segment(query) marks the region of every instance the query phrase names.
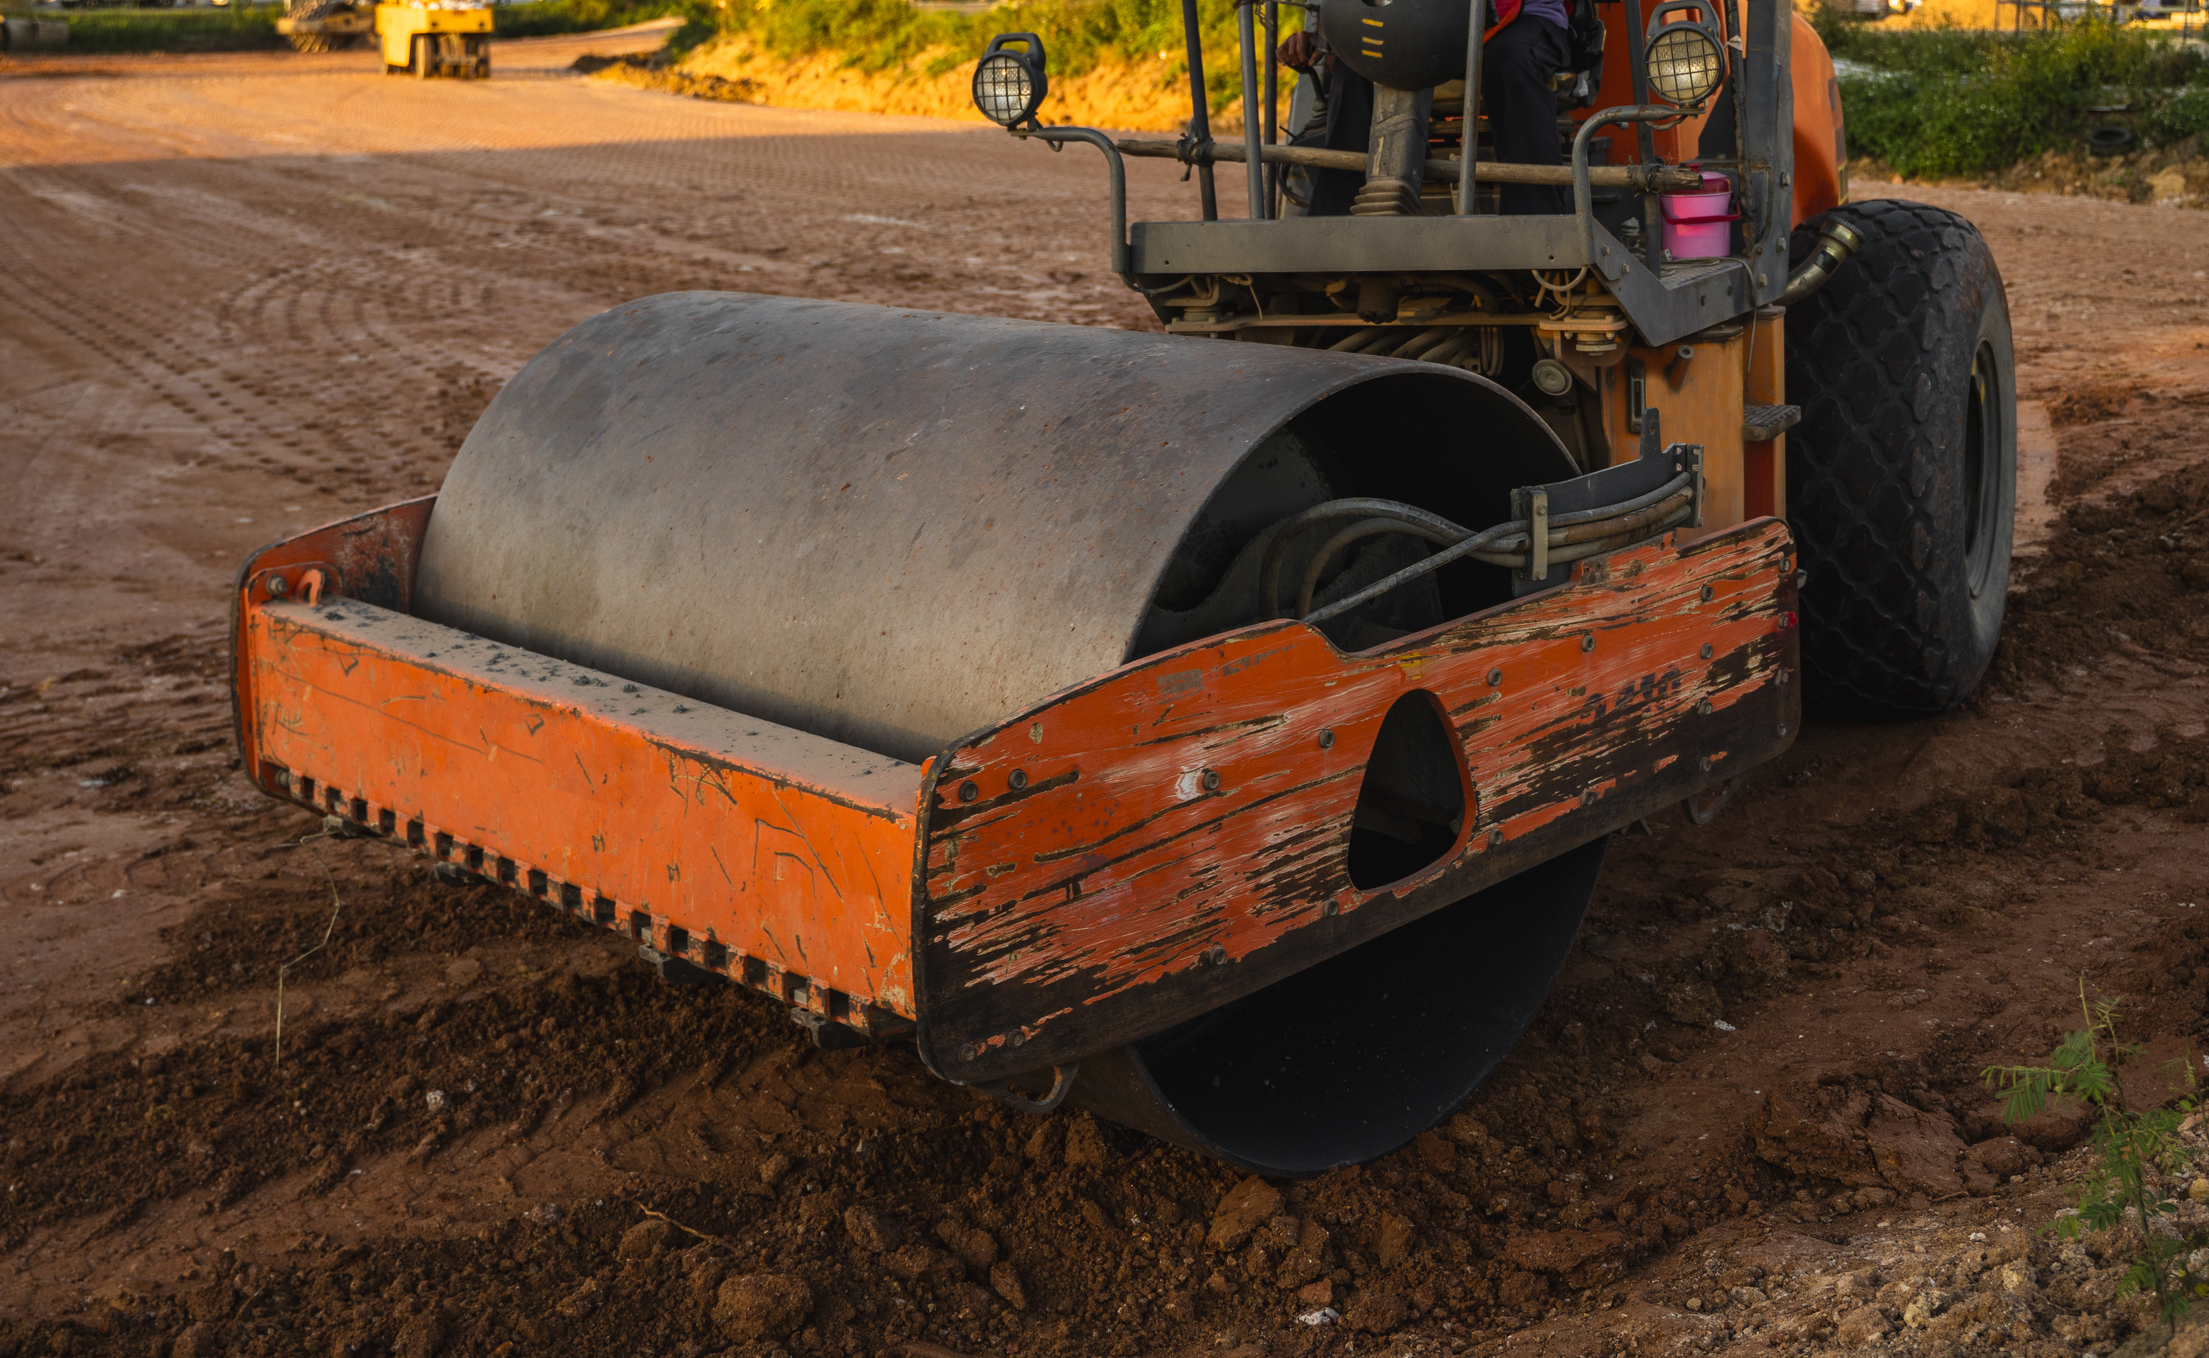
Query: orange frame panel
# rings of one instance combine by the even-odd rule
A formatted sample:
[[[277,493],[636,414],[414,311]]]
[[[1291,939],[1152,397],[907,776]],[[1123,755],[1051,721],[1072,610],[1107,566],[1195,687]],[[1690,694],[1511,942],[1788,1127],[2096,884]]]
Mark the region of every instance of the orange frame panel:
[[[1793,543],[1784,524],[1768,518],[1681,548],[1671,539],[1579,563],[1571,583],[1363,654],[1344,654],[1301,621],[1278,622],[1179,648],[1117,670],[961,743],[933,762],[924,792],[922,876],[916,887],[922,1056],[939,1072],[965,1083],[1039,1069],[1192,1017],[1704,789],[1784,750],[1800,725]],[[1454,730],[1473,794],[1457,846],[1418,875],[1372,891],[1348,879],[1348,838],[1369,751],[1393,702],[1413,691],[1429,694]]]
[[[916,766],[469,635],[408,614],[415,556],[431,501],[366,514],[264,550],[239,575],[234,630],[239,741],[257,785],[626,933],[641,944],[877,1037],[917,1024],[923,1058],[961,1083],[998,1079],[1149,1035],[1256,989],[1735,775],[1787,747],[1799,722],[1792,539],[1779,521],[1763,519],[1682,547],[1672,538],[1577,563],[1572,582],[1369,652],[1345,655],[1303,622],[1277,621],[1163,652],[1074,687]],[[1424,871],[1368,891],[1348,881],[1349,825],[1377,730],[1395,701],[1424,692],[1462,749],[1468,813],[1458,842]]]

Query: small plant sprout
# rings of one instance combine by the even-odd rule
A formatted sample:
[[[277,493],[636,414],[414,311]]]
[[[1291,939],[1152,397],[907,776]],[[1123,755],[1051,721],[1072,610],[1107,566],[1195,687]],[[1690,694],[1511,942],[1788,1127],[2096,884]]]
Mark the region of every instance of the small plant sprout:
[[[2180,1140],[2181,1123],[2196,1110],[2199,1085],[2191,1060],[2181,1056],[2159,1068],[2184,1093],[2145,1109],[2133,1109],[2123,1092],[2122,1075],[2140,1056],[2140,1047],[2119,1041],[2117,1025],[2120,1000],[2088,999],[2082,977],[2079,994],[2085,1028],[2068,1034],[2044,1066],[1988,1066],[1981,1074],[1986,1085],[2004,1096],[2004,1120],[2012,1125],[2029,1120],[2053,1102],[2069,1099],[2085,1104],[2094,1113],[2094,1166],[2081,1185],[2076,1214],[2065,1214],[2044,1227],[2067,1239],[2124,1225],[2129,1215],[2140,1230],[2141,1247],[2120,1282],[2119,1293],[2153,1292],[2158,1317],[2176,1333],[2177,1323],[2195,1301],[2209,1296],[2209,1276],[2188,1268],[2188,1256],[2209,1246],[2209,1230],[2178,1231],[2179,1202],[2162,1194],[2158,1182],[2185,1183],[2200,1153]]]

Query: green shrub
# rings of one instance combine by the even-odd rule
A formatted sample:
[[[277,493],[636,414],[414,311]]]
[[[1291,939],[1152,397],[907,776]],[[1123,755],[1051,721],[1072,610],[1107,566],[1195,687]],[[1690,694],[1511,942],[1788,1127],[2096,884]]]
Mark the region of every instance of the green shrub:
[[[2169,144],[2209,131],[2209,89],[2188,89],[2163,101],[2141,118],[2140,129],[2145,136],[2160,144]]]
[[[839,51],[853,67],[875,72],[906,62],[933,48],[948,48],[960,61],[980,54],[994,33],[1033,31],[1044,41],[1052,75],[1081,75],[1113,55],[1125,60],[1164,58],[1168,70],[1183,71],[1184,41],[1179,0],[1014,0],[982,15],[920,10],[903,0],[729,0],[720,20],[725,28],[751,35],[770,51],[787,57]],[[1222,0],[1202,0],[1200,25],[1210,99],[1215,109],[1231,101],[1238,91],[1239,71],[1234,7]],[[1282,33],[1301,27],[1300,11],[1283,7]]]
[[[2205,78],[2202,55],[2154,33],[2089,20],[2020,33],[1952,29],[1888,30],[1826,18],[1819,25],[1838,61],[1850,150],[1874,156],[1913,176],[1958,177],[1994,173],[2076,138],[2111,115],[2088,112],[2091,107],[2126,103],[2129,120],[2154,141],[2176,140],[2172,129],[2204,117],[2198,91],[2184,88]]]
[[[1981,1073],[1984,1083],[2004,1096],[2004,1121],[2022,1124],[2058,1100],[2082,1104],[2094,1115],[2093,1164],[2079,1184],[2078,1207],[2045,1227],[2068,1240],[2130,1224],[2137,1229],[2137,1250],[2117,1289],[2119,1297],[2136,1292],[2152,1295],[2158,1315],[2175,1337],[2178,1320],[2209,1293],[2209,1283],[2187,1263],[2193,1253],[2209,1247],[2209,1230],[2184,1231],[2175,1224],[2180,1205],[2157,1187],[2157,1180],[2188,1182],[2202,1156],[2179,1140],[2181,1120],[2195,1110],[2198,1087],[2189,1056],[2170,1061],[2159,1075],[2175,1077],[2184,1094],[2149,1108],[2134,1108],[2127,1100],[2121,1075],[2141,1058],[2141,1047],[2118,1040],[2116,1000],[2088,1001],[2082,977],[2079,996],[2086,1027],[2068,1034],[2044,1066],[1989,1066]]]
[[[495,35],[513,38],[552,36],[621,27],[669,16],[681,17],[704,32],[711,10],[698,0],[535,0],[531,3],[501,5],[494,12]]]
[[[69,27],[67,50],[98,52],[158,52],[256,49],[282,45],[274,24],[284,11],[279,4],[199,9],[77,9],[62,15]]]

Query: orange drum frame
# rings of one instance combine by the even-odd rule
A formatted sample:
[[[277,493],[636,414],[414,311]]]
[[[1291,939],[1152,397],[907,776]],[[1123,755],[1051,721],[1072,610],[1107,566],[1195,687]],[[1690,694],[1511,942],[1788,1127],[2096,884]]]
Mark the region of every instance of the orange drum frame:
[[[978,1084],[1074,1061],[1202,1013],[1714,786],[1784,750],[1799,729],[1795,548],[1783,521],[1761,518],[1685,543],[1673,536],[1576,563],[1570,582],[1359,654],[1343,653],[1302,621],[1269,621],[1147,657],[1056,694],[916,766],[412,617],[413,568],[434,497],[350,518],[261,550],[241,570],[234,602],[235,716],[246,769],[261,789],[626,934],[663,960],[744,983],[863,1040],[916,1030],[923,1060],[950,1080]],[[1385,715],[1405,695],[1424,695],[1461,749],[1466,811],[1454,845],[1417,874],[1367,890],[1349,881],[1346,851],[1366,761]]]

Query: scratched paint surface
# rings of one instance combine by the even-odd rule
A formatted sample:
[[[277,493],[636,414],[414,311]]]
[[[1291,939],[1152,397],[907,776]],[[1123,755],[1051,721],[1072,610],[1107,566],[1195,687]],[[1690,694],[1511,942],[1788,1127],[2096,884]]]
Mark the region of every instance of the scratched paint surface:
[[[545,874],[551,899],[572,884],[586,903],[609,897],[621,920],[643,911],[661,947],[675,928],[700,958],[706,941],[910,1018],[909,892],[920,769],[350,600],[332,599],[319,609],[291,603],[247,608],[242,648],[252,701],[248,721],[261,759],[424,823],[421,838],[432,844],[441,832]]]
[[[1069,693],[951,751],[939,768],[925,827],[927,994],[1081,981],[1084,1005],[1103,1003],[1169,977],[1254,956],[1322,917],[1349,916],[1576,815],[1594,815],[1641,784],[1676,783],[1691,760],[1704,780],[1723,777],[1753,709],[1758,748],[1769,753],[1789,735],[1773,698],[1792,661],[1792,542],[1782,523],[1764,519],[1681,551],[1658,543],[1583,565],[1573,585],[1360,655],[1345,655],[1301,622],[1272,623],[1148,659]],[[1473,800],[1459,843],[1420,875],[1369,893],[1350,883],[1345,858],[1366,760],[1392,702],[1415,690],[1437,699],[1462,748]],[[1002,1039],[1021,1046],[1055,1018],[1038,1013]]]

